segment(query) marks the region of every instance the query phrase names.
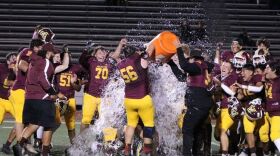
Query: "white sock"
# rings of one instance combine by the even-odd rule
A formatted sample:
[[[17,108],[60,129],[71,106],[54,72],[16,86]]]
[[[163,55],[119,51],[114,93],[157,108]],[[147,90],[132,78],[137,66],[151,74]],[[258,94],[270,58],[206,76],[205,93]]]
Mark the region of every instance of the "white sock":
[[[279,138],[275,140],[274,139],[274,144],[275,144],[279,152],[280,150],[280,138]]]
[[[37,130],[36,134],[37,132],[37,139],[42,139],[44,127],[40,126]]]

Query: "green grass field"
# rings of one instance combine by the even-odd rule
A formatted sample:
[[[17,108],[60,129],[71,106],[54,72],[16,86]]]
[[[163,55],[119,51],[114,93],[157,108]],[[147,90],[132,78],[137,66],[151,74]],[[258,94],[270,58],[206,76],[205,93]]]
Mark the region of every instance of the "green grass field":
[[[67,129],[65,124],[63,122],[61,125],[56,132],[55,132],[52,140],[53,148],[51,153],[55,156],[60,156],[64,155],[64,150],[70,145],[67,133]],[[0,125],[0,144],[2,149],[2,144],[4,144],[6,142],[8,135],[10,131],[13,127],[14,125],[14,121],[10,119],[7,119],[6,121],[5,119],[2,125]],[[212,147],[213,151],[217,151],[219,144],[218,142],[212,140]],[[79,132],[80,123],[78,121],[76,124],[76,134],[80,133]],[[9,156],[5,154],[1,152],[0,152],[0,156]]]
[[[52,153],[55,156],[60,156],[64,155],[64,150],[70,145],[67,133],[67,129],[65,124],[63,123],[54,134],[52,141],[53,146]],[[9,133],[13,127],[14,125],[14,121],[12,120],[4,120],[3,124],[1,125],[0,126],[0,144],[2,149],[2,146],[6,141]],[[77,135],[78,134],[80,125],[79,122],[76,126],[78,130],[76,130]],[[0,156],[9,156],[5,154],[4,153],[0,152]]]
[[[61,125],[54,134],[52,141],[53,147],[52,151],[51,149],[51,154],[55,156],[62,156],[64,155],[64,151],[70,144],[68,137],[67,129],[65,124],[63,121]],[[9,133],[13,127],[14,125],[14,120],[8,115],[6,115],[5,120],[4,120],[2,125],[0,125],[0,145],[2,149],[2,146],[6,141]],[[81,111],[77,111],[76,116],[76,134],[79,134],[80,125],[81,117]],[[219,142],[217,142],[212,136],[212,149],[213,153],[217,153],[217,152],[219,148]],[[7,155],[3,153],[0,150],[0,156],[7,156]],[[15,143],[14,141],[13,145]]]

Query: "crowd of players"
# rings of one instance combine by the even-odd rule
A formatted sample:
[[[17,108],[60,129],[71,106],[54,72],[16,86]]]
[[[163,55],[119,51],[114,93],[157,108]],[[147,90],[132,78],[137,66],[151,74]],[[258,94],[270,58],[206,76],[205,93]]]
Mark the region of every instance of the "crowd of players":
[[[155,155],[153,142],[156,132],[155,121],[155,110],[149,88],[148,66],[153,60],[150,54],[155,53],[149,49],[144,49],[127,44],[127,39],[122,39],[114,51],[109,53],[104,47],[88,43],[79,59],[79,64],[71,63],[71,55],[66,44],[60,50],[55,46],[53,41],[54,33],[48,28],[37,26],[34,32],[29,48],[21,48],[18,53],[9,53],[6,57],[6,62],[1,64],[0,79],[0,122],[2,122],[6,112],[10,113],[15,118],[15,126],[1,150],[8,155],[12,153],[10,146],[15,138],[17,142],[12,147],[14,155],[35,155],[39,153],[44,156],[50,154],[52,136],[61,123],[61,117],[64,117],[71,144],[75,135],[75,114],[76,110],[75,91],[80,91],[84,84],[84,91],[82,117],[80,132],[88,128],[100,108],[102,92],[109,78],[114,72],[118,70],[126,85],[124,105],[126,112],[127,123],[123,150],[122,155],[131,155],[134,133],[140,119],[143,132],[143,147],[140,155]],[[174,74],[179,80],[187,83],[188,89],[185,98],[186,111],[183,111],[182,129],[183,137],[183,155],[187,156],[196,155],[210,155],[211,144],[211,123],[206,122],[212,114],[216,118],[215,137],[220,143],[220,153],[224,156],[232,154],[247,155],[269,155],[280,149],[280,64],[274,61],[269,51],[270,43],[265,39],[258,40],[256,50],[252,55],[242,49],[242,41],[237,39],[232,41],[231,51],[223,51],[219,45],[216,50],[214,61],[209,61],[204,49],[196,48],[191,49],[186,45],[179,42],[175,44],[177,48],[177,54],[167,62],[155,62],[161,64],[166,63],[170,66]],[[35,142],[32,146],[29,139],[35,133]],[[210,129],[202,128],[206,125],[210,125]],[[37,152],[34,147],[40,149]],[[202,136],[200,140],[198,136]]]

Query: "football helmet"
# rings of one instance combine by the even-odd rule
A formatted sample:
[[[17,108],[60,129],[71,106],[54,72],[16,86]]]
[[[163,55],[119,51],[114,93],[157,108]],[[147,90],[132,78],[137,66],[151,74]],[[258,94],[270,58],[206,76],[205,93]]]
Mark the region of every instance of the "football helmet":
[[[241,51],[237,53],[236,53],[233,58],[232,62],[235,68],[242,68],[247,62],[246,52],[242,51]]]
[[[262,118],[264,114],[264,110],[262,106],[262,100],[259,98],[257,98],[253,100],[249,102],[250,103],[246,105],[245,112],[246,117],[250,120],[253,121],[257,120]]]
[[[229,104],[228,105],[228,112],[230,116],[233,120],[239,119],[243,116],[244,112],[241,104],[237,98],[235,97],[229,97],[228,100]]]
[[[259,49],[257,50],[256,50],[253,56],[253,63],[255,67],[257,64],[266,64],[267,61],[266,60],[265,55],[261,54],[261,51],[263,50]]]
[[[128,45],[123,48],[122,52],[126,58],[134,54],[137,50],[137,48],[131,45]]]
[[[54,37],[55,37],[55,35],[50,28],[40,27],[42,28],[40,28],[35,32],[36,34],[35,36],[39,39],[40,39],[46,43],[52,42]]]
[[[60,116],[66,115],[65,114],[69,109],[69,102],[67,98],[61,99],[57,98],[55,103],[56,107],[58,107],[60,114]]]

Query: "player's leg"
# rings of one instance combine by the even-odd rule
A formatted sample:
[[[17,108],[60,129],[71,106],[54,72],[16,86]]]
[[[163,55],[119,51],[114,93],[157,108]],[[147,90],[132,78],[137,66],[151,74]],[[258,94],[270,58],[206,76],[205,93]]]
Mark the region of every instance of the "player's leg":
[[[98,106],[99,103],[100,105],[101,99],[99,98],[97,98],[86,93],[84,95],[83,103],[82,116],[82,120],[80,129],[80,133],[87,128],[88,128],[94,115],[96,110]]]
[[[136,125],[137,127],[139,116],[138,117],[137,107],[137,103],[135,103],[135,99],[128,99],[126,98],[124,102],[126,111],[127,121],[127,126],[125,132],[125,144],[124,155],[130,155],[131,153],[131,146],[133,137],[134,135]]]
[[[76,102],[74,98],[70,98],[72,99],[69,99],[69,106],[68,110],[64,116],[65,118],[66,125],[68,130],[68,134],[70,141],[71,145],[73,143],[73,139],[75,136],[75,120],[76,106]]]
[[[256,156],[255,138],[254,133],[253,135],[256,124],[256,121],[250,121],[245,115],[243,118],[244,130],[246,134],[246,140],[249,147],[250,152],[251,156]]]
[[[140,107],[138,111],[139,115],[142,120],[144,125],[143,132],[144,142],[143,153],[146,154],[151,154],[153,149],[152,145],[152,141],[155,129],[154,128],[154,116],[155,112],[152,100],[152,98],[148,95],[143,98],[144,99],[139,100]]]
[[[274,143],[278,150],[279,152],[280,150],[280,125],[279,127],[280,120],[280,116],[272,116],[270,120],[271,120],[270,125],[271,123],[271,131],[270,135],[271,139]]]
[[[21,89],[17,89],[19,90],[12,90],[10,91],[10,95],[9,99],[13,106],[14,107],[15,115],[16,125],[15,123],[16,134],[16,138],[18,142],[21,138],[21,135],[23,131],[24,127],[23,123],[22,122],[23,111],[24,105],[25,95],[25,91]]]
[[[267,113],[266,113],[263,119],[263,123],[260,128],[259,131],[259,137],[262,144],[262,150],[264,155],[269,155],[269,128],[268,117],[269,117]]]
[[[11,154],[12,152],[10,148],[10,146],[16,137],[15,128],[13,128],[10,132],[8,136],[8,138],[5,144],[3,144],[2,148],[2,152],[6,154]]]
[[[222,151],[222,155],[226,155],[228,154],[229,144],[229,139],[227,133],[228,129],[232,126],[234,122],[230,116],[228,112],[228,109],[221,109],[221,131],[220,138]]]

